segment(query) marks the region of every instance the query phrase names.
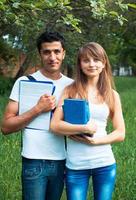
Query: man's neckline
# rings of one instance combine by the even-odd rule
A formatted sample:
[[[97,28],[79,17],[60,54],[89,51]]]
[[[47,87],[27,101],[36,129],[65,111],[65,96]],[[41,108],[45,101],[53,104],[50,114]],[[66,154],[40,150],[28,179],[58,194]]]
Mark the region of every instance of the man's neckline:
[[[40,69],[39,71],[43,77],[47,77],[46,78],[51,80],[54,81],[60,80],[63,76],[64,75],[60,72],[59,76],[57,77],[59,78],[52,79],[54,78],[47,76],[49,75],[44,75],[41,71]]]

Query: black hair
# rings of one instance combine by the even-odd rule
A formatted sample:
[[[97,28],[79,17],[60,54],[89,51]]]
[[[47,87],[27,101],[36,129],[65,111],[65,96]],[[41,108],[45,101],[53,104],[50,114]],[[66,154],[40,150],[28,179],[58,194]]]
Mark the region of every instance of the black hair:
[[[65,40],[64,38],[60,33],[56,32],[43,32],[37,39],[37,46],[39,53],[41,49],[41,44],[46,42],[50,42],[59,41],[61,44],[64,50],[65,48],[65,44],[64,46]]]

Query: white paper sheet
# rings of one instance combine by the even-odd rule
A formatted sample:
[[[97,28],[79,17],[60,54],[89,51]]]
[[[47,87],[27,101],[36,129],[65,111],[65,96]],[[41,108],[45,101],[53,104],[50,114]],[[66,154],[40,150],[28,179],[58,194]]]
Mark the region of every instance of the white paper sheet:
[[[52,82],[33,81],[32,81],[22,80],[20,81],[19,90],[19,115],[29,110],[34,106],[36,105],[40,97],[45,94],[52,95],[52,94],[54,90],[54,86]],[[32,122],[31,122],[26,126],[27,128],[43,130],[49,130],[49,126],[50,122],[51,112],[47,112],[41,114],[35,118],[34,118]]]

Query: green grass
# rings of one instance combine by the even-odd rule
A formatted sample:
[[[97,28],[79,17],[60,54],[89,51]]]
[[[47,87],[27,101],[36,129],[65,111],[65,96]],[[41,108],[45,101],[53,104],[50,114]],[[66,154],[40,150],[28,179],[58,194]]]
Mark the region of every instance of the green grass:
[[[115,144],[113,146],[113,150],[116,158],[117,164],[117,178],[115,191],[114,195],[113,200],[136,200],[136,163],[135,159],[136,155],[136,149],[135,145],[136,141],[136,78],[119,77],[115,79],[117,88],[120,94],[123,108],[123,114],[125,119],[126,129],[126,138],[124,142]],[[0,200],[21,200],[21,176],[20,178],[21,170],[21,157],[20,159],[21,134],[15,133],[17,134],[12,134],[8,136],[4,136],[0,133]],[[4,108],[8,100],[7,95],[0,97],[1,102],[0,105],[0,117],[2,116]],[[92,194],[91,195],[92,188],[90,183],[88,198],[88,200],[91,200]],[[65,190],[62,197],[62,200],[66,200]]]

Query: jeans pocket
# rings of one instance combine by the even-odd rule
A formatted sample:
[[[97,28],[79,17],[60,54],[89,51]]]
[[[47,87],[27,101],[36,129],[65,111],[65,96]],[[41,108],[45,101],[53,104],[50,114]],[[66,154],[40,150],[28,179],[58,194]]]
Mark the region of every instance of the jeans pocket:
[[[23,171],[23,177],[26,179],[35,179],[39,177],[42,173],[42,169],[41,166],[37,166],[25,164],[23,167],[22,173]]]

